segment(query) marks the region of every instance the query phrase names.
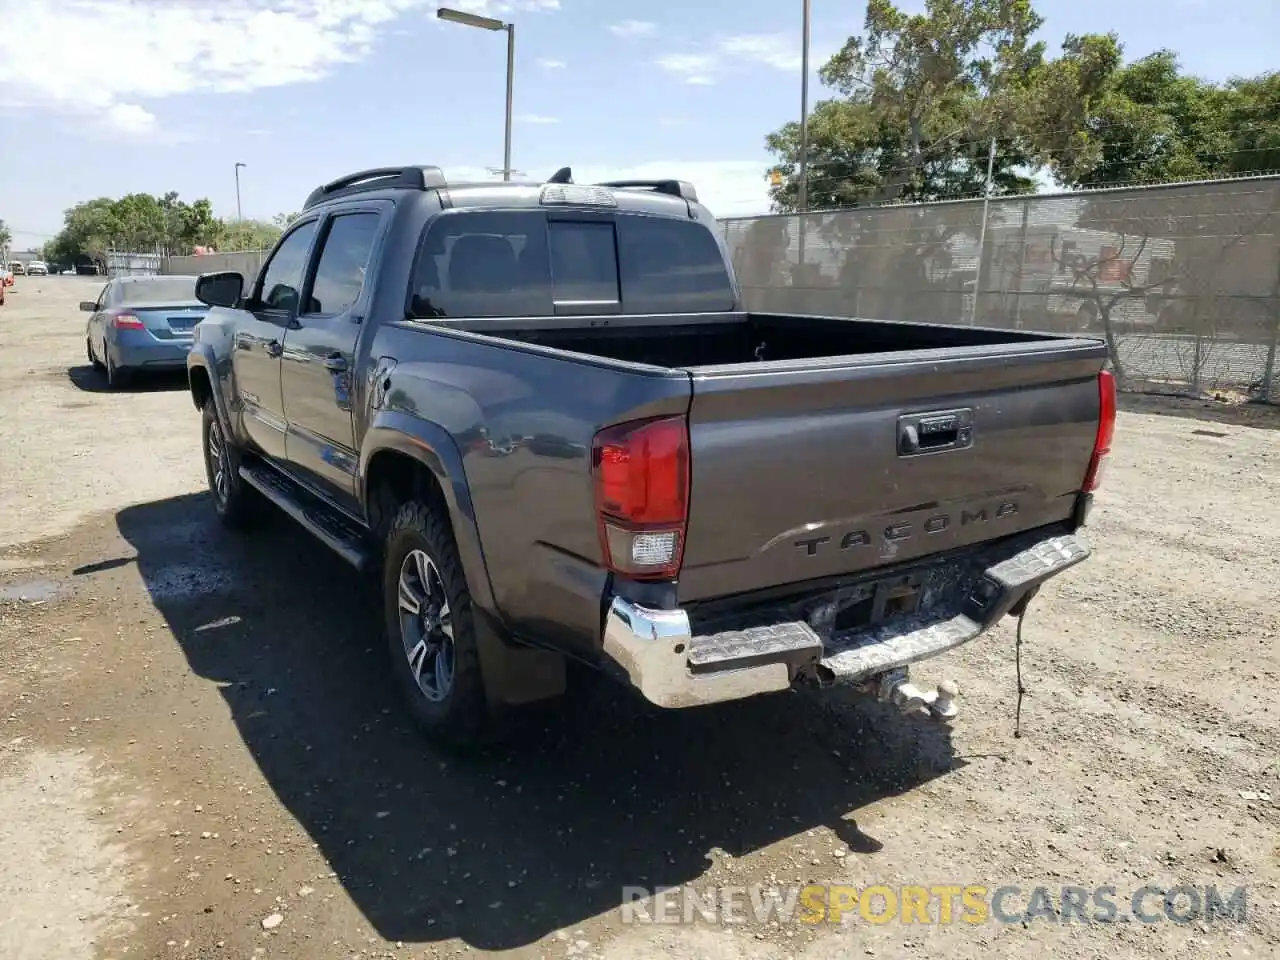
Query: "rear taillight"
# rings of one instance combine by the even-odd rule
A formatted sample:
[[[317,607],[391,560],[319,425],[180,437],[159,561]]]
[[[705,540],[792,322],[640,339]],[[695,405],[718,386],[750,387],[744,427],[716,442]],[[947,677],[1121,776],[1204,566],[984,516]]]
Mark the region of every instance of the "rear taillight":
[[[1110,454],[1114,434],[1117,410],[1116,405],[1116,386],[1114,376],[1110,371],[1104,370],[1098,375],[1099,405],[1099,418],[1093,453],[1081,488],[1086,492],[1093,492],[1099,488],[1103,476],[1105,463]]]
[[[688,513],[690,478],[690,457],[688,427],[683,416],[622,424],[599,431],[593,439],[592,466],[599,533],[605,566],[613,572],[637,579],[674,579],[680,571]]]
[[[118,314],[113,317],[112,323],[114,327],[118,329],[144,329],[144,325],[140,319],[134,315],[128,314]]]

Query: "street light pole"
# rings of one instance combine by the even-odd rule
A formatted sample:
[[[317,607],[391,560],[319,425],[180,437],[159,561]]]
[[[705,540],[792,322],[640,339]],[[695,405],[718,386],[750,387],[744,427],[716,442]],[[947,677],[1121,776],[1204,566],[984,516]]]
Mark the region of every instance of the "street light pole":
[[[512,138],[515,29],[514,23],[508,23],[504,26],[507,34],[506,91],[504,141],[504,153],[503,176],[504,181],[510,181],[512,172],[511,166],[512,162],[511,154]]]
[[[507,35],[506,88],[503,177],[504,181],[510,181],[512,170],[511,154],[512,134],[515,39],[515,24],[458,10],[442,7],[437,10],[438,19],[491,31],[505,31]]]
[[[247,164],[242,162],[235,162],[235,169],[236,200],[237,204],[237,221],[243,221],[241,202],[240,183],[239,170],[243,167],[247,167]]]

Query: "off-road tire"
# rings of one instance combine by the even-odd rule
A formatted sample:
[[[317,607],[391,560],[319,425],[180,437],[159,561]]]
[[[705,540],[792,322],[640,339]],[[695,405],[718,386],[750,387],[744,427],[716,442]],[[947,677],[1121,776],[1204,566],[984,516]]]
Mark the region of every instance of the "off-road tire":
[[[241,529],[248,527],[259,517],[261,498],[240,476],[241,452],[224,434],[213,399],[209,398],[202,407],[202,449],[210,492],[218,518],[227,527]],[[212,438],[219,440],[222,453],[225,485],[221,493],[215,478],[215,454],[211,449]]]
[[[383,605],[388,657],[395,684],[414,722],[430,739],[454,748],[478,745],[490,739],[493,729],[482,677],[472,602],[451,528],[437,508],[423,502],[410,501],[400,505],[386,527],[381,568]],[[400,620],[399,587],[402,567],[413,550],[423,551],[437,572],[449,604],[453,638],[453,679],[447,692],[441,700],[431,701],[420,689],[409,661]]]

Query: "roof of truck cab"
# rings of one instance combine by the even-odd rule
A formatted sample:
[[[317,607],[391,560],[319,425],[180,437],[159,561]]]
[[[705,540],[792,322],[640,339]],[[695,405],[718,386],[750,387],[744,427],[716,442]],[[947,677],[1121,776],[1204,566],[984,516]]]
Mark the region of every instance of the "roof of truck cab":
[[[542,192],[545,184],[533,182],[453,182],[438,191],[448,210],[543,209]],[[616,207],[605,208],[594,204],[564,204],[546,205],[546,209],[612,210],[623,212],[690,219],[690,208],[699,209],[699,204],[690,204],[682,198],[648,189],[597,187],[608,191],[616,200]],[[316,210],[345,201],[379,199],[402,200],[408,197],[423,197],[435,192],[431,190],[424,191],[389,188],[364,192],[355,195],[340,195],[320,202],[310,209]]]

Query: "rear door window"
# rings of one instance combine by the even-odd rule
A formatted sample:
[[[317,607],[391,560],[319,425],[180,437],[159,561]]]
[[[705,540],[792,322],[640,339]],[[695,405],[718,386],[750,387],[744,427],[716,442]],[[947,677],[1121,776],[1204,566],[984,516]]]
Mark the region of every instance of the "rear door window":
[[[306,314],[336,315],[345,311],[355,303],[362,289],[379,224],[379,215],[374,212],[357,212],[337,215],[331,221],[316,268]]]
[[[611,218],[575,219],[561,212],[549,218],[542,210],[459,212],[440,216],[429,226],[421,247],[410,294],[410,313],[416,317],[533,317],[559,314],[708,312],[734,309],[734,293],[716,238],[700,222],[623,214]]]

